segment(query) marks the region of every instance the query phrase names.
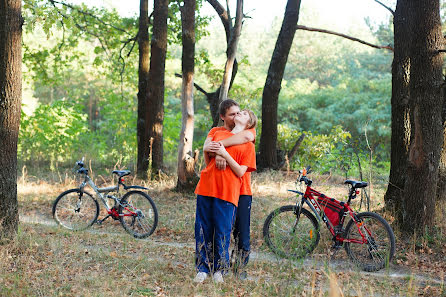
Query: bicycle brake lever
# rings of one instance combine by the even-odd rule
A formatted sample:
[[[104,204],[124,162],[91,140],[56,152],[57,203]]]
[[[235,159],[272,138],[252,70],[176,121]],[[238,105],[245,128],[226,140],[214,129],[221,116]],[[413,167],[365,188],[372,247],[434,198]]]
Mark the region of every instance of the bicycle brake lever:
[[[308,174],[312,172],[311,167],[309,164],[306,168],[306,173]]]

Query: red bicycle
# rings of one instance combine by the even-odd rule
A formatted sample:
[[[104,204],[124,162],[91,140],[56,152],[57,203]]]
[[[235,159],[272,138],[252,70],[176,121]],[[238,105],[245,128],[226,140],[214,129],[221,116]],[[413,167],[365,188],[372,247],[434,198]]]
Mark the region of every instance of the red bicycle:
[[[366,212],[356,213],[350,206],[351,200],[355,199],[359,193],[358,189],[367,187],[367,182],[348,180],[344,183],[349,185],[349,195],[346,203],[327,196],[311,188],[312,182],[306,175],[309,167],[301,171],[296,183],[303,182],[306,186],[305,193],[295,190],[287,190],[297,194],[297,200],[296,205],[288,205],[280,207],[268,215],[263,226],[263,236],[268,246],[274,253],[287,258],[302,258],[314,250],[320,239],[320,221],[324,222],[332,236],[334,243],[333,247],[337,249],[343,246],[351,260],[365,271],[377,271],[389,264],[395,252],[395,237],[392,229],[388,222],[378,214],[373,212]],[[344,229],[344,221],[348,215],[350,219]],[[307,205],[309,209],[303,207]]]

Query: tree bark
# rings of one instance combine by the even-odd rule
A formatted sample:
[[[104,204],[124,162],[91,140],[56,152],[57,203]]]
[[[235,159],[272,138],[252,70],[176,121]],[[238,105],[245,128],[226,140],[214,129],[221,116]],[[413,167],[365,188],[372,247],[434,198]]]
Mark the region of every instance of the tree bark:
[[[298,20],[301,0],[288,0],[281,29],[278,37],[269,67],[262,97],[262,130],[260,142],[260,161],[259,168],[272,168],[274,169],[278,167],[277,154],[277,116],[278,98],[280,91],[284,72],[287,60],[293,41]]]
[[[168,8],[169,0],[154,0],[154,12],[153,33],[151,41],[151,51],[149,77],[149,105],[150,110],[146,110],[146,114],[149,122],[149,139],[153,137],[152,158],[152,173],[157,173],[163,168],[163,131],[164,109],[164,89],[165,65],[167,50],[167,28]]]
[[[13,239],[17,233],[19,217],[18,213],[17,190],[17,145],[21,111],[21,103],[22,61],[21,44],[23,19],[21,15],[21,0],[0,0],[0,157],[0,243],[6,240]]]
[[[407,171],[407,162],[411,131],[409,103],[410,92],[409,88],[410,76],[410,59],[409,55],[411,40],[411,36],[409,19],[409,5],[408,1],[398,0],[394,16],[394,56],[392,66],[392,86],[391,109],[391,146],[390,159],[391,163],[388,188],[384,197],[386,208],[393,211],[397,216],[401,215],[402,196],[405,184]]]
[[[410,107],[413,126],[413,134],[411,138],[408,155],[407,177],[404,192],[402,221],[398,222],[404,232],[411,233],[415,230],[422,233],[428,228],[433,226],[435,221],[435,207],[439,161],[443,139],[443,129],[441,120],[443,100],[441,88],[443,82],[442,75],[443,55],[437,51],[443,48],[443,40],[439,10],[440,10],[439,0],[411,0],[410,16],[413,21],[411,26],[410,65]]]
[[[446,202],[446,101],[445,99],[446,95],[446,91],[443,87],[443,103],[442,114],[443,136],[443,141],[438,170],[438,174],[437,201],[440,202]]]
[[[178,167],[177,171],[178,175],[177,190],[182,191],[189,191],[194,189],[198,181],[198,177],[195,172],[195,161],[192,151],[194,123],[194,101],[193,97],[194,79],[195,35],[195,14],[196,0],[184,1],[184,6],[180,7],[182,24],[182,42],[183,46],[182,59],[182,125],[179,142],[178,151]]]
[[[153,25],[153,32],[151,41],[150,64],[148,75],[148,81],[147,100],[144,110],[144,121],[137,125],[145,125],[143,130],[144,136],[139,138],[141,143],[137,147],[142,149],[141,155],[138,159],[140,163],[140,167],[138,167],[138,175],[143,176],[147,175],[149,169],[152,174],[156,174],[163,168],[163,131],[164,109],[164,89],[165,65],[167,49],[167,34],[168,0],[154,0]],[[151,138],[154,141],[149,149]]]
[[[149,161],[149,137],[147,120],[146,115],[146,110],[148,109],[149,79],[148,81],[150,48],[148,26],[149,26],[148,7],[148,0],[140,0],[140,8],[139,29],[138,34],[139,56],[138,81],[138,105],[137,128],[137,173],[139,177],[146,178],[147,176]]]

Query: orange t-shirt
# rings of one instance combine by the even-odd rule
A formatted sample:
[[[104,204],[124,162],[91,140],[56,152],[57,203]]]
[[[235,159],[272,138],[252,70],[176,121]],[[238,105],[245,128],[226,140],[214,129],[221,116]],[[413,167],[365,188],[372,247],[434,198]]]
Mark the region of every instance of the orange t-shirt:
[[[195,193],[199,195],[214,197],[232,203],[237,207],[240,194],[242,179],[235,174],[228,165],[225,170],[218,170],[215,163],[215,158],[212,158],[207,166],[201,173],[200,180],[196,188]],[[233,146],[226,148],[227,151],[236,162],[240,165],[248,167],[246,172],[250,172],[256,170],[255,157],[255,148],[253,142]],[[214,131],[212,141],[219,141],[233,135],[230,131],[225,129],[218,131]]]
[[[248,195],[252,196],[251,183],[251,172],[247,172],[241,177],[242,181],[240,191],[240,195]],[[207,138],[213,138],[215,132],[220,131],[227,131],[226,127],[220,126],[222,127],[216,127],[212,128],[208,134]],[[256,132],[255,128],[250,128],[252,129],[248,129],[254,136],[254,140],[253,142],[255,143]],[[254,152],[254,159],[255,157],[255,150]],[[230,133],[233,134],[229,136],[231,136],[234,134]]]

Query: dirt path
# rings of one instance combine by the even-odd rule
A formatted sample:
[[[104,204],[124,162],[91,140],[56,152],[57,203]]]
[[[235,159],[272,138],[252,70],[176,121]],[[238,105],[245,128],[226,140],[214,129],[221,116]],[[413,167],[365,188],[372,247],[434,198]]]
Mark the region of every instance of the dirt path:
[[[376,272],[370,272],[358,271],[360,273],[365,276],[380,278],[391,278],[397,281],[400,280],[414,279],[418,283],[422,284],[429,283],[433,284],[444,285],[445,281],[439,278],[434,278],[427,275],[416,273],[404,267],[392,264],[389,268]],[[292,261],[293,265],[301,265],[319,270],[325,270],[327,267],[334,271],[340,272],[341,271],[346,272],[357,271],[353,265],[351,262],[343,260],[333,259],[321,261],[317,261],[311,258],[306,258],[299,261]],[[20,221],[27,224],[37,224],[49,226],[54,226],[58,225],[54,221],[43,214],[36,213],[32,215],[20,214]],[[283,262],[290,263],[288,260],[280,258],[272,253],[257,251],[252,251],[249,259],[253,262],[257,261],[266,262]],[[166,246],[176,248],[194,248],[194,242],[185,242],[163,241],[150,237],[143,240],[158,246]],[[93,228],[88,230],[88,232],[104,234],[110,234],[110,231],[100,230]],[[187,265],[189,263],[182,263]]]

